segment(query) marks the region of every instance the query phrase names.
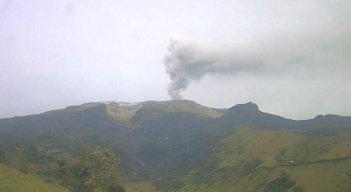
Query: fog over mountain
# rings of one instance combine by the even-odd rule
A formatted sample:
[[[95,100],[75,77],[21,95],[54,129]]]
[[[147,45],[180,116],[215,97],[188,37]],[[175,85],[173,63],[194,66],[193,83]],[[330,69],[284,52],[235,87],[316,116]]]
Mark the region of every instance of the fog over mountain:
[[[251,101],[258,103],[262,109],[295,119],[304,119],[311,118],[321,113],[333,113],[350,115],[351,104],[348,97],[351,93],[350,66],[351,32],[351,3],[347,0],[308,0],[286,1],[270,0],[262,2],[251,0],[215,1],[166,1],[156,0],[152,2],[133,0],[127,2],[117,1],[94,1],[94,2],[62,0],[26,2],[17,0],[0,0],[0,113],[0,117],[9,117],[37,113],[74,104],[96,101],[122,100],[132,102],[151,100],[185,99],[194,100],[204,105],[219,108]]]
[[[151,0],[104,0],[100,1],[72,0],[0,0],[0,191],[33,192],[90,192],[95,191],[118,192],[294,192],[351,191],[351,0],[218,0]]]

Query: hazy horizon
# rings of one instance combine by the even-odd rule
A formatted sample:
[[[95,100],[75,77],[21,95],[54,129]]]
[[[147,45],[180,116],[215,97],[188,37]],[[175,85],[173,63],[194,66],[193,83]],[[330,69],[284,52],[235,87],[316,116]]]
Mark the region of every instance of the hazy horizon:
[[[28,115],[90,102],[111,101],[137,102],[151,100],[188,99],[209,107],[226,108],[251,101],[257,104],[263,111],[294,119],[309,119],[321,114],[334,114],[351,116],[351,103],[349,99],[351,92],[351,55],[351,2],[344,0],[310,0],[286,1],[270,0],[263,2],[251,0],[217,1],[135,1],[73,1],[69,0],[35,1],[0,0],[0,118]]]

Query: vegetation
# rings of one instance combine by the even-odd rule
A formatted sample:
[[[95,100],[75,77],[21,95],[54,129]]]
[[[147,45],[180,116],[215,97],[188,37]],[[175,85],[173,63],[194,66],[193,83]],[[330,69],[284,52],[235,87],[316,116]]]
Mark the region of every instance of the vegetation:
[[[25,174],[22,173],[6,166],[2,164],[0,164],[0,191],[5,192],[67,192],[69,191],[60,186],[56,185],[48,184],[44,182],[39,178],[31,175]]]
[[[80,158],[78,162],[72,165],[67,165],[64,160],[58,161],[59,167],[59,172],[64,184],[75,192],[125,192],[125,190],[118,182],[118,171],[117,158],[110,150],[99,147],[93,148],[86,147],[82,147],[80,153]]]
[[[265,192],[278,192],[287,191],[292,188],[295,184],[295,182],[291,181],[286,175],[282,175],[282,176],[272,181],[265,186],[262,191]],[[299,188],[295,188],[295,192],[296,190],[297,189],[301,189],[301,187],[297,187]]]
[[[183,192],[200,190],[204,192],[209,192],[220,191],[224,192],[229,191],[234,192],[238,191],[253,192],[259,191],[264,192],[289,192],[340,191],[351,191],[351,174],[347,174],[351,169],[351,155],[350,151],[344,149],[343,143],[351,143],[351,134],[333,135],[325,137],[317,137],[289,131],[281,130],[274,131],[270,130],[258,130],[246,127],[241,127],[236,130],[236,133],[218,143],[215,154],[206,162],[197,169],[197,173],[190,176],[185,176],[179,181],[177,181],[178,187],[175,191]],[[333,153],[334,159],[329,154]],[[167,189],[163,191],[171,191],[173,190]]]
[[[167,102],[147,102],[135,105],[109,104],[96,103],[72,107],[37,115],[0,120],[0,163],[5,164],[0,166],[0,191],[22,191],[29,188],[35,191],[106,192],[186,192],[198,191],[207,192],[275,192],[351,191],[351,118],[331,115],[304,121],[296,121],[261,112],[254,103],[239,105],[227,110],[210,109],[188,101],[169,101]]]

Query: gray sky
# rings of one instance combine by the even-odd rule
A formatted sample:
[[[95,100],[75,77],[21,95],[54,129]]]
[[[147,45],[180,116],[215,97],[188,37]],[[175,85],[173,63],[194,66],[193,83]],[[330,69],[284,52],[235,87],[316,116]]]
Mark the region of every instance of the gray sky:
[[[97,1],[79,0],[0,0],[0,118],[31,114],[87,102],[116,100],[133,102],[147,100],[170,100],[168,93],[212,107],[230,107],[236,104],[252,101],[258,104],[262,110],[295,119],[311,118],[319,114],[333,113],[343,115],[351,115],[351,62],[351,1],[347,0],[234,0],[202,1],[180,0],[175,1],[147,0],[101,0]]]

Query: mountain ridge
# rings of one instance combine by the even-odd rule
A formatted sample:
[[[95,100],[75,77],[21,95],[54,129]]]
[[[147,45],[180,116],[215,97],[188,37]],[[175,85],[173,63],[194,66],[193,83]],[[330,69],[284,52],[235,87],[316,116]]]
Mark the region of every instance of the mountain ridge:
[[[223,114],[228,111],[238,110],[244,112],[245,110],[253,112],[263,112],[259,108],[257,104],[251,101],[246,103],[238,104],[228,108],[220,108],[208,107],[195,102],[191,100],[167,100],[163,101],[147,100],[148,101],[136,102],[114,101],[91,102],[75,105],[71,105],[63,108],[50,110],[39,113],[2,118],[0,120],[18,118],[31,116],[42,115],[42,114],[58,112],[64,110],[76,111],[80,111],[86,109],[99,106],[100,105],[104,105],[107,107],[120,106],[125,108],[130,107],[136,107],[158,105],[165,105],[173,103],[174,104],[191,104],[206,108],[218,113],[214,117],[219,117],[219,114]],[[340,115],[334,114],[328,114],[322,115],[320,114],[312,118],[297,120],[284,117],[279,115],[275,115],[283,118],[295,121],[306,121],[318,119],[329,118],[334,117],[332,118],[341,117],[339,118],[347,117],[351,117],[351,116]],[[274,115],[268,112],[263,113]]]
[[[319,116],[308,120],[293,120],[261,111],[255,103],[238,104],[228,109],[216,109],[203,106],[193,101],[183,100],[174,101],[150,101],[134,103],[120,102],[94,102],[73,106],[29,116],[0,119],[0,162],[17,169],[21,169],[23,161],[28,161],[30,167],[36,167],[34,174],[48,173],[53,174],[57,171],[53,165],[57,159],[69,159],[73,162],[77,157],[76,151],[83,145],[94,147],[99,146],[111,148],[119,157],[125,180],[130,182],[145,181],[151,182],[158,189],[166,191],[195,191],[205,186],[207,180],[221,185],[218,178],[226,175],[235,179],[236,184],[228,181],[224,186],[230,186],[227,191],[231,191],[233,186],[240,186],[240,191],[253,191],[268,190],[270,186],[278,182],[296,183],[296,187],[305,186],[300,180],[281,176],[277,182],[272,172],[266,170],[271,169],[283,173],[287,170],[291,170],[289,160],[307,166],[313,166],[317,163],[339,162],[347,167],[351,153],[348,149],[351,142],[351,117],[334,115]],[[250,178],[263,179],[255,176],[256,172],[267,176],[266,184],[259,184],[258,180],[254,183],[257,188],[248,190],[245,186]],[[341,170],[332,166],[331,168],[338,174]],[[208,186],[207,191],[217,191],[213,187]],[[23,149],[25,153],[19,153],[17,148]],[[294,176],[293,172],[286,171],[288,175]],[[199,186],[190,183],[202,183]],[[178,181],[184,184],[175,185]]]

